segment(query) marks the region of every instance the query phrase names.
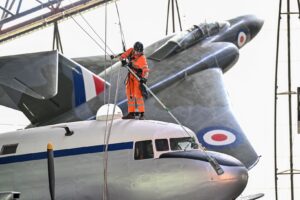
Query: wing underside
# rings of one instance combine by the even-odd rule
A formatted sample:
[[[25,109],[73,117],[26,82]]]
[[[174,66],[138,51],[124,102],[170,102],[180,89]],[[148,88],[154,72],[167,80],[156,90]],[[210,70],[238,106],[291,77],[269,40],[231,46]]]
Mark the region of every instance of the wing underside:
[[[234,115],[230,106],[229,101],[224,85],[223,78],[222,79],[223,74],[220,68],[212,68],[187,76],[174,84],[165,89],[169,92],[159,92],[158,96],[167,106],[171,111],[179,120],[182,124],[192,129],[197,135],[199,141],[208,149],[228,154],[233,156],[242,161],[248,168],[252,168],[258,161],[258,157],[238,123]],[[174,122],[165,110],[153,99],[149,99],[146,103],[146,108],[152,107],[147,113],[147,117],[159,120]]]

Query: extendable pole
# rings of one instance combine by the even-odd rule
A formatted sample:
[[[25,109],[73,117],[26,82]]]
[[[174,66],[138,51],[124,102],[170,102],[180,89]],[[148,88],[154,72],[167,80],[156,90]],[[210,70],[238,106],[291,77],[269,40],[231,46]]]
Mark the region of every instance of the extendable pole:
[[[156,100],[170,115],[182,128],[186,133],[190,136],[190,135],[183,125],[181,123],[171,112],[160,100],[152,91],[144,82],[143,85]],[[220,175],[224,173],[224,171],[215,159],[207,154],[203,146],[201,144],[200,146],[201,150],[205,153],[209,162],[218,175]],[[127,64],[126,67],[133,76],[139,81],[140,81],[140,79],[137,75]]]

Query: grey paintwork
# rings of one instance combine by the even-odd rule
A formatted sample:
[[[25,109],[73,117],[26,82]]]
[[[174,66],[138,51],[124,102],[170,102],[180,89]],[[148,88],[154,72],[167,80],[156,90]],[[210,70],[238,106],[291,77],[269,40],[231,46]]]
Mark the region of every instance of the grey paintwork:
[[[53,97],[57,94],[57,88],[58,70],[57,66],[58,60],[58,54],[55,52],[45,52],[41,53],[37,53],[22,55],[1,57],[0,64],[0,84],[5,86],[11,89],[28,95],[34,98],[39,99],[45,99]]]
[[[209,200],[227,200],[233,197],[238,197],[247,184],[247,172],[246,168],[242,166],[238,167],[222,166],[227,176],[232,177],[227,179],[218,177],[208,162],[206,162],[190,159],[152,159],[141,161],[128,160],[129,155],[132,156],[132,153],[125,151],[119,151],[109,154],[109,179],[108,186],[110,199],[118,200],[119,199],[129,200],[136,199],[158,199],[165,200],[170,199]],[[103,154],[88,154],[78,156],[55,158],[56,186],[56,199],[102,199],[103,185]],[[40,160],[14,164],[0,165],[1,173],[1,190],[16,190],[21,192],[21,199],[28,200],[33,200],[50,199],[48,187],[46,160]]]
[[[168,36],[154,43],[145,49],[145,54],[148,58],[148,62],[150,70],[148,85],[167,106],[176,117],[180,120],[182,124],[190,128],[197,133],[198,138],[206,148],[226,153],[235,157],[242,161],[250,169],[257,161],[258,157],[256,153],[249,142],[231,111],[227,95],[223,83],[222,74],[228,70],[237,62],[241,45],[238,44],[239,34],[242,31],[245,35],[245,43],[253,39],[262,26],[263,22],[254,16],[248,15],[229,20],[224,24],[219,24],[219,31],[212,31],[213,35],[206,34],[210,32],[203,30],[203,36],[199,37],[193,42],[192,36],[188,35],[188,42],[184,44],[184,39],[180,41],[173,52],[159,60],[150,58],[152,54],[174,37],[179,41],[177,35]],[[15,96],[22,96],[22,99],[18,98],[17,103],[19,103],[18,109],[22,110],[31,121],[33,126],[38,126],[63,122],[92,119],[100,106],[104,101],[104,93],[81,105],[75,107],[72,98],[72,85],[66,88],[65,83],[72,83],[71,77],[63,78],[69,73],[59,73],[58,82],[62,81],[58,88],[59,101],[66,105],[61,108],[54,103],[57,101],[35,99],[29,96],[2,86],[1,90],[6,94],[3,98],[0,93],[0,98],[1,104],[7,97],[15,101]],[[215,146],[204,142],[203,137],[204,131],[208,128],[221,128],[232,131],[237,138],[234,144],[221,146]],[[173,122],[172,118],[163,109],[152,97],[145,101],[146,111],[146,119],[152,119]],[[106,90],[106,97],[111,96],[109,102],[113,102],[116,86],[117,73],[120,68],[120,63],[118,62],[111,67],[106,73],[103,72],[99,75],[111,83],[111,91],[109,96],[109,90]],[[118,93],[118,104],[126,115],[127,110],[127,105],[125,93],[125,85],[121,84],[127,75],[127,70],[121,69],[120,76],[121,76]],[[39,117],[32,117],[19,105],[26,100],[26,106],[32,106],[31,109],[35,109]],[[68,69],[68,66],[62,65],[61,69]],[[201,24],[196,27],[207,27]],[[66,60],[62,55],[59,59]],[[99,70],[103,70],[103,65]],[[43,103],[48,101],[48,105]],[[185,38],[184,34],[181,38]]]
[[[0,200],[16,200],[20,198],[20,194],[19,192],[9,191],[3,192],[3,191],[1,192],[0,190]]]
[[[49,52],[42,52],[33,54],[19,55],[0,58],[0,68],[1,72],[0,83],[0,101],[2,105],[22,111],[31,122],[33,127],[46,124],[46,123],[51,124],[59,122],[55,118],[75,108],[76,108],[76,98],[82,96],[75,93],[76,87],[76,81],[74,77],[78,74],[82,79],[82,73],[78,71],[82,67],[55,51],[51,51]],[[90,109],[85,109],[86,117],[89,117],[95,114],[95,112],[91,112]],[[80,114],[70,117],[74,120]],[[99,94],[97,98],[103,98],[103,94]],[[84,94],[84,90],[80,92]]]

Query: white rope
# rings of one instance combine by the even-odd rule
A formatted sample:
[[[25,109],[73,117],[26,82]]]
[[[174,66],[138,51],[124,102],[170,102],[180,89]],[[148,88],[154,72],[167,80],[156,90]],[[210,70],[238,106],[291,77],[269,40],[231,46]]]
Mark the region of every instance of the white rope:
[[[111,134],[112,126],[114,118],[116,106],[118,98],[118,93],[120,76],[120,72],[121,68],[119,68],[116,82],[116,86],[114,102],[113,112],[111,117],[110,124],[108,131],[107,133],[107,131],[109,110],[109,104],[108,104],[106,120],[105,133],[104,135],[105,149],[103,157],[103,171],[104,175],[103,196],[103,200],[107,200],[109,196],[108,195],[108,183],[107,185],[108,179],[108,149],[110,136]],[[107,33],[107,4],[106,2],[105,13],[105,55],[106,55]],[[108,103],[110,102],[111,92],[111,87],[109,87],[108,99]],[[105,57],[105,79],[106,77],[106,56]],[[112,74],[110,74],[110,78],[109,82],[112,82]],[[112,59],[111,61],[111,66],[112,64]],[[111,50],[110,51],[113,53]]]
[[[113,113],[110,121],[110,125],[108,131],[105,143],[104,161],[104,176],[105,184],[104,182],[105,188],[105,192],[104,192],[106,197],[102,199],[107,200],[108,193],[107,178],[108,160],[108,148],[110,136],[111,134],[112,126],[114,118],[116,106],[117,103],[119,83],[120,77],[120,71],[121,69],[118,70],[118,75],[116,85],[115,97],[114,102]],[[108,122],[108,117],[107,120]]]
[[[107,175],[107,168],[108,158],[108,154],[107,150],[108,150],[107,134],[108,117],[109,111],[109,103],[108,105],[106,119],[106,123],[105,127],[104,138],[105,150],[103,156],[103,200],[107,200],[108,198],[108,192]],[[107,3],[106,1],[105,8],[105,74],[104,79],[106,80],[107,75],[106,70],[106,56],[107,32]],[[105,89],[104,94],[104,104],[105,106],[106,91]],[[108,103],[110,100],[110,86],[109,88]]]

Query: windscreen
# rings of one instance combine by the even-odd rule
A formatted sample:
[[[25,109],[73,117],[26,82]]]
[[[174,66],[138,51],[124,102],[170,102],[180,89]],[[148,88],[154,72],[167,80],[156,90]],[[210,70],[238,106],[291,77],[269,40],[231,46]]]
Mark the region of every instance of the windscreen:
[[[185,137],[181,138],[171,138],[170,140],[170,144],[171,150],[187,150],[198,149],[198,146],[194,139],[190,137]]]

